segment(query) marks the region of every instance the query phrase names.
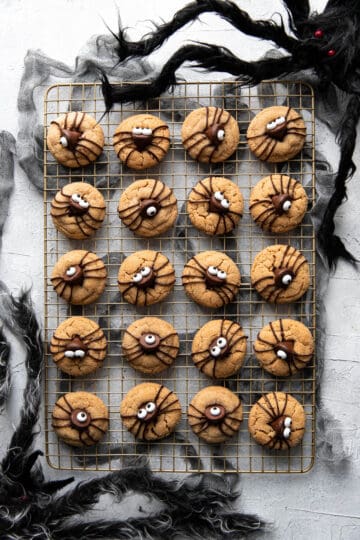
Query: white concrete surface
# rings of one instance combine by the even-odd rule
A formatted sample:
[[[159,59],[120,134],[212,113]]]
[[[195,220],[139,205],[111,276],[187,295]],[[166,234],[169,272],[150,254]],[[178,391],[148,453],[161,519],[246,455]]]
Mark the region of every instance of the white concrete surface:
[[[359,448],[360,430],[358,397],[360,392],[360,362],[357,354],[360,343],[360,297],[359,274],[347,264],[339,264],[337,271],[331,278],[325,301],[327,314],[326,364],[323,385],[323,399],[339,423],[344,435],[350,463],[345,473],[332,472],[318,460],[313,470],[305,475],[282,476],[269,475],[243,476],[241,482],[242,492],[241,505],[244,510],[259,513],[262,517],[275,523],[276,529],[265,537],[280,540],[357,540],[360,536],[360,452]],[[23,69],[23,59],[28,48],[38,48],[51,56],[72,64],[77,53],[89,36],[106,31],[103,20],[115,30],[117,25],[117,6],[114,0],[15,0],[0,0],[0,58],[1,72],[0,95],[0,127],[17,135],[17,114],[16,101],[18,88]],[[38,312],[42,313],[42,198],[31,186],[21,170],[17,166],[15,191],[13,195],[0,256],[0,276],[14,292],[24,285],[32,285]],[[201,16],[202,24],[197,23],[181,32],[163,49],[154,55],[154,61],[160,63],[186,39],[196,39],[225,45],[245,58],[256,58],[266,50],[267,46],[249,38],[243,38],[222,21],[211,15]],[[129,34],[135,40],[152,28],[148,20],[168,20],[175,11],[186,4],[186,0],[118,0],[117,4],[124,24],[130,27]],[[349,184],[349,201],[341,207],[337,217],[338,231],[345,238],[351,250],[360,258],[360,243],[358,237],[360,186],[358,175]],[[237,0],[237,4],[259,18],[268,18],[275,12],[284,12],[279,0]],[[334,168],[337,162],[337,148],[330,138],[326,143],[331,146]],[[326,0],[313,0],[312,6],[320,11]],[[357,145],[355,160],[360,166],[360,144]],[[15,383],[21,389],[20,375]],[[189,73],[189,77],[198,78],[198,74]]]

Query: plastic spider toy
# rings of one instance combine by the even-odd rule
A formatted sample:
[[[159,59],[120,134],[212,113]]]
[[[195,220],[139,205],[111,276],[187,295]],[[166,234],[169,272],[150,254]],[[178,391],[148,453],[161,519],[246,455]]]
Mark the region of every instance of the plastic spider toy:
[[[194,66],[207,70],[230,73],[242,84],[255,85],[264,80],[277,78],[310,69],[318,78],[321,89],[332,84],[346,93],[347,105],[338,133],[341,154],[339,167],[335,180],[335,188],[325,212],[319,232],[319,238],[330,266],[334,265],[339,257],[355,263],[355,258],[348,252],[340,239],[334,235],[334,215],[346,195],[345,181],[354,174],[355,168],[352,158],[356,137],[356,128],[360,115],[360,81],[359,60],[360,38],[359,26],[360,20],[360,3],[356,0],[329,0],[322,13],[311,13],[309,0],[282,0],[288,12],[291,33],[286,33],[284,23],[277,24],[273,21],[254,20],[234,3],[228,0],[196,0],[177,12],[171,21],[158,26],[154,32],[138,42],[127,41],[124,30],[120,28],[118,35],[114,34],[118,42],[117,53],[121,63],[135,56],[147,56],[157,49],[178,30],[206,12],[214,12],[242,33],[272,42],[287,52],[282,57],[268,58],[252,62],[247,62],[236,56],[227,48],[211,44],[198,43],[181,46],[169,59],[149,85],[111,85],[104,73],[102,77],[103,93],[107,110],[111,109],[113,104],[156,97],[176,85],[176,71],[185,62],[192,62]]]

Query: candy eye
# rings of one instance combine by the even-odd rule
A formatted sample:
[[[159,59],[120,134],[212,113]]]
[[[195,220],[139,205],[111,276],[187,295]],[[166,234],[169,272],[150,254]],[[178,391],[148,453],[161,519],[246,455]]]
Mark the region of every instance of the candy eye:
[[[313,34],[316,39],[322,39],[324,35],[324,33],[322,29],[320,28],[318,29],[313,33],[315,34]]]
[[[286,286],[290,285],[293,279],[291,275],[289,274],[285,274],[281,279],[282,284]]]
[[[142,134],[148,136],[152,134],[152,129],[150,128],[143,128],[142,130]]]
[[[67,148],[65,147],[68,147],[68,141],[66,137],[65,136],[61,136],[63,137],[60,137],[60,143],[63,147]]]
[[[222,337],[220,337],[219,339],[218,337],[216,344],[217,342],[217,346],[221,348],[221,349],[226,347],[227,343],[227,342],[226,338]]]
[[[67,358],[74,358],[75,354],[74,351],[72,351],[68,350],[70,351],[65,351],[64,356]]]
[[[210,414],[213,416],[219,416],[221,413],[221,411],[219,407],[215,406],[214,406],[210,408]]]
[[[225,131],[223,129],[219,129],[217,132],[217,138],[219,141],[223,141],[225,137]]]
[[[218,275],[218,271],[217,267],[213,266],[209,266],[208,269],[208,273],[211,275],[216,276]]]
[[[81,411],[77,413],[76,418],[79,422],[83,423],[87,421],[88,417],[87,413],[85,411]]]
[[[217,277],[222,280],[225,280],[227,276],[227,273],[226,272],[222,270],[218,270],[217,273]]]
[[[275,119],[274,121],[270,122],[266,125],[266,128],[269,130],[275,129],[277,126]]]
[[[145,342],[150,345],[154,344],[156,340],[156,337],[152,334],[147,334],[145,337]]]
[[[138,127],[136,127],[132,129],[132,134],[135,135],[141,135],[142,133],[142,128]]]
[[[72,266],[70,267],[66,270],[66,274],[69,278],[70,277],[74,276],[76,272],[76,268]]]
[[[211,356],[216,357],[220,356],[221,352],[221,350],[219,346],[213,346],[210,351]]]
[[[224,196],[222,192],[220,191],[216,191],[214,194],[214,198],[219,201],[222,201],[224,198]]]
[[[80,349],[78,350],[76,350],[74,356],[77,358],[84,358],[85,356],[85,351]]]
[[[81,199],[81,196],[79,194],[75,193],[71,195],[71,198],[74,202],[79,203]]]
[[[147,216],[152,217],[153,217],[157,214],[157,210],[155,206],[149,206],[146,210],[146,212]]]
[[[145,418],[146,418],[147,414],[147,412],[145,408],[140,408],[137,413],[137,418],[141,420]]]
[[[79,204],[81,208],[87,209],[89,207],[89,203],[81,198],[80,199]]]
[[[286,360],[287,358],[287,354],[286,352],[282,350],[278,350],[276,353],[276,354],[279,359]]]
[[[277,126],[282,124],[286,122],[286,120],[284,116],[282,116],[275,119],[275,123]]]
[[[155,411],[156,407],[155,403],[151,402],[148,402],[145,406],[146,411],[149,413],[151,413]]]
[[[225,199],[223,199],[220,204],[221,204],[221,205],[223,208],[228,209],[230,207],[230,203],[229,200]]]
[[[331,50],[328,50],[326,54],[327,54],[328,57],[332,57],[335,56],[336,52],[334,49],[329,49]]]
[[[132,281],[136,283],[140,282],[141,281],[143,276],[142,277],[141,273],[137,273],[132,277]]]
[[[151,268],[147,266],[146,266],[144,267],[140,270],[140,272],[141,276],[145,277],[149,275],[151,272]]]
[[[291,424],[292,424],[292,420],[291,417],[286,417],[284,421],[284,426],[290,428]]]
[[[282,210],[285,212],[288,212],[290,209],[292,205],[291,201],[285,201],[282,206]]]
[[[291,429],[289,427],[285,427],[285,429],[283,431],[283,437],[284,439],[288,439],[289,438],[291,433]]]

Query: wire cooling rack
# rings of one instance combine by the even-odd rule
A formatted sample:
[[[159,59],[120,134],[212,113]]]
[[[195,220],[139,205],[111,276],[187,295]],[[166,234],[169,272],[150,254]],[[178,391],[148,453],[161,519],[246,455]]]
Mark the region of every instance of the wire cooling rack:
[[[260,178],[273,172],[286,172],[303,183],[312,206],[315,196],[314,159],[314,97],[311,87],[301,82],[267,82],[253,89],[243,88],[231,82],[184,83],[177,86],[174,93],[145,103],[131,103],[116,107],[106,115],[99,84],[61,84],[50,87],[46,93],[44,107],[44,219],[45,233],[44,256],[46,383],[45,381],[46,453],[49,465],[57,469],[117,471],[134,456],[147,455],[154,471],[179,472],[197,471],[267,473],[303,473],[313,466],[315,450],[315,376],[314,359],[305,369],[289,378],[276,378],[262,370],[252,352],[252,346],[260,329],[270,321],[283,317],[292,317],[306,324],[315,336],[315,242],[313,226],[308,211],[301,226],[286,234],[274,235],[263,232],[253,223],[248,210],[250,190]],[[275,243],[288,243],[301,250],[309,262],[311,277],[310,290],[299,302],[287,305],[268,305],[250,286],[250,267],[255,256],[262,248]],[[156,443],[137,442],[122,425],[119,412],[120,402],[131,387],[147,380],[162,383],[178,394],[183,412],[181,422],[173,435]],[[148,240],[135,237],[118,219],[117,206],[120,195],[131,182],[146,177],[160,179],[173,188],[178,201],[179,216],[175,227],[163,236]],[[228,177],[237,183],[245,197],[245,213],[234,233],[217,239],[208,237],[192,227],[185,210],[185,202],[192,186],[210,174]],[[246,129],[252,117],[263,108],[272,105],[291,105],[303,115],[308,130],[303,152],[288,163],[279,165],[260,162],[249,151],[246,141]],[[273,390],[289,392],[303,404],[307,417],[305,437],[299,447],[283,452],[262,448],[253,441],[246,428],[250,408],[262,394]],[[208,249],[224,251],[236,262],[242,274],[242,286],[235,301],[221,310],[209,310],[196,305],[186,297],[181,284],[181,274],[185,263],[194,253]],[[238,120],[241,134],[240,144],[235,154],[223,164],[209,165],[196,163],[186,153],[181,144],[180,131],[184,117],[197,107],[210,105],[224,107]],[[56,368],[49,352],[49,342],[57,326],[66,318],[74,315],[82,315],[99,322],[108,340],[108,354],[103,367],[93,374],[79,378],[71,378]],[[196,369],[191,359],[191,343],[196,330],[211,319],[226,317],[241,323],[248,338],[246,359],[240,372],[229,379],[214,382]],[[142,375],[132,369],[121,354],[121,339],[123,330],[136,319],[146,315],[160,316],[174,325],[180,336],[180,353],[172,367],[155,376]],[[177,278],[174,291],[163,303],[141,309],[124,303],[117,288],[118,268],[124,257],[140,249],[159,250],[168,256],[174,266]],[[107,404],[110,414],[110,429],[98,446],[82,449],[68,447],[59,440],[51,427],[51,411],[60,394],[80,390],[94,392]],[[105,149],[97,162],[82,169],[67,169],[56,163],[46,147],[46,127],[60,114],[76,110],[88,112],[100,122],[105,134]],[[112,147],[112,136],[119,122],[125,117],[144,112],[154,114],[168,123],[171,134],[171,147],[164,161],[153,169],[136,172],[121,166]],[[200,389],[213,384],[224,385],[239,395],[243,403],[244,419],[239,433],[222,445],[208,445],[194,435],[186,420],[187,407],[192,398]],[[68,240],[56,230],[50,217],[50,204],[55,192],[70,181],[85,181],[97,186],[106,200],[107,215],[103,225],[93,238],[84,241]],[[49,279],[53,267],[60,256],[71,249],[88,249],[102,257],[108,269],[107,289],[95,304],[87,306],[69,306],[54,293]]]

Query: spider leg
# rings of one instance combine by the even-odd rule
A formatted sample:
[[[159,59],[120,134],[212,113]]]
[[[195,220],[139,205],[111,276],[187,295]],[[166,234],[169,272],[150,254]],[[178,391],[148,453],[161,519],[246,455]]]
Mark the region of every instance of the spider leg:
[[[290,16],[291,20],[290,22],[291,28],[297,36],[296,26],[300,23],[306,22],[304,21],[309,18],[310,14],[310,6],[308,0],[283,0],[283,4],[284,4]]]

